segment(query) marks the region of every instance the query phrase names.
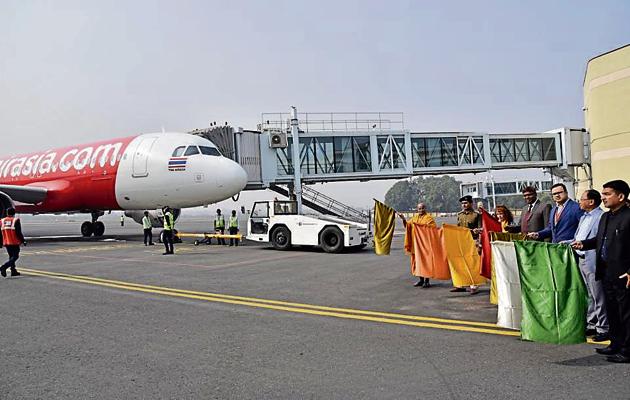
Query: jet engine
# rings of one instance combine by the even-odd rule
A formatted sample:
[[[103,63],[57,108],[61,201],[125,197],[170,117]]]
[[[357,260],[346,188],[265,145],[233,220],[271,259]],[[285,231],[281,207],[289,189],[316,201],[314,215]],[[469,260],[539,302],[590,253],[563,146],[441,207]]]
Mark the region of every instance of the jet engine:
[[[14,205],[13,201],[10,196],[3,192],[0,192],[0,218],[4,218],[6,215],[6,210],[9,208],[14,207]]]

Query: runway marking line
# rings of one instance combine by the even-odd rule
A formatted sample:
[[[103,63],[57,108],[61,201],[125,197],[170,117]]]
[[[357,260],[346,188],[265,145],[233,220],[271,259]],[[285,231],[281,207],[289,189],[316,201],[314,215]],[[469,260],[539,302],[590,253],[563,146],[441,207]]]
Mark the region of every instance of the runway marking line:
[[[276,310],[290,312],[376,322],[439,329],[518,337],[521,332],[512,330],[505,330],[491,323],[400,314],[313,305],[309,304],[288,302],[222,294],[185,290],[91,277],[23,268],[20,270],[27,275],[43,277],[133,291],[200,300]],[[589,338],[588,343],[603,345],[607,342],[594,343]]]
[[[39,255],[62,254],[66,254],[82,252],[90,251],[111,250],[125,248],[132,246],[128,244],[119,244],[117,245],[91,246],[75,247],[63,248],[59,248],[47,250],[26,250],[22,251],[22,255]]]

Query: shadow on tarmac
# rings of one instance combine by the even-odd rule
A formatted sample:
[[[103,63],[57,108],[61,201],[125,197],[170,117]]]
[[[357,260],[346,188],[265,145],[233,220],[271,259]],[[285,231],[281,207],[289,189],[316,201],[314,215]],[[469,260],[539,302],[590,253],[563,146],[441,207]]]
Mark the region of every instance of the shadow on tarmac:
[[[594,354],[590,356],[567,360],[559,362],[554,362],[553,364],[565,366],[578,367],[606,366],[610,366],[612,364],[606,360],[605,356]]]

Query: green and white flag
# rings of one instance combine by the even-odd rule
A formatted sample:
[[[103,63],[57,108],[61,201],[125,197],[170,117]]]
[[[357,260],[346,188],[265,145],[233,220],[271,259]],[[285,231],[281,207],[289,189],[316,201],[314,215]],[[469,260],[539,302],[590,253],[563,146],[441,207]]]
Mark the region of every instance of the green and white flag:
[[[495,278],[497,290],[498,303],[497,318],[497,325],[505,328],[519,330],[521,325],[522,313],[521,286],[514,242],[495,241],[491,243],[492,255],[492,266],[495,272]]]
[[[520,275],[523,311],[521,327],[521,337],[526,340],[559,344],[572,344],[585,342],[586,314],[588,301],[587,292],[580,274],[576,259],[571,248],[565,245],[536,242],[516,241],[515,247]]]

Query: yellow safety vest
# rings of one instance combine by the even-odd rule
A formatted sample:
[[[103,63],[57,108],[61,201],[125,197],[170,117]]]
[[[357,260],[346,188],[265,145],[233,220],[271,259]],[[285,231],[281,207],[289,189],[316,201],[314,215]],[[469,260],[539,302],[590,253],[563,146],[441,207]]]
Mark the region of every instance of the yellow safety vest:
[[[217,215],[216,219],[215,220],[215,228],[224,228],[225,226],[225,221],[223,215]]]
[[[232,228],[238,228],[238,218],[235,216],[230,216],[229,221],[229,227]]]
[[[174,228],[174,221],[172,213],[168,212],[165,214],[164,215],[164,229],[167,230],[173,230]]]

